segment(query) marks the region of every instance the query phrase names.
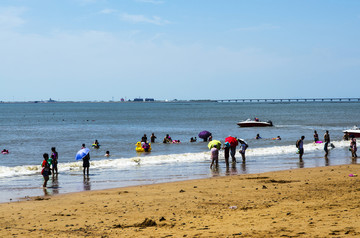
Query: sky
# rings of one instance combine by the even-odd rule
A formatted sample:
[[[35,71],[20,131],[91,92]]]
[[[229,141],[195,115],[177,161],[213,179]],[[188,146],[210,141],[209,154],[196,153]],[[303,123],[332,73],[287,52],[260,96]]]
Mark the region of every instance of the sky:
[[[54,99],[64,101],[102,101],[140,98],[152,98],[159,100],[278,98],[315,98],[360,97],[360,0],[275,0],[269,1],[261,0],[95,0],[0,0],[0,80],[1,86],[0,101],[25,101]]]

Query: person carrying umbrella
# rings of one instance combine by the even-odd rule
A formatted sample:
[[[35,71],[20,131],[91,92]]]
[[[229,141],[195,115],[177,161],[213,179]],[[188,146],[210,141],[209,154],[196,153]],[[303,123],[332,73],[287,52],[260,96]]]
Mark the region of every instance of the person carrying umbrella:
[[[219,167],[218,166],[218,159],[219,151],[217,147],[215,146],[211,148],[211,157],[212,161],[211,162],[210,168],[211,170],[214,164],[215,161],[215,168]]]
[[[211,163],[210,168],[211,170],[215,162],[216,169],[218,166],[218,157],[219,151],[221,147],[221,142],[217,140],[212,140],[212,141],[208,143],[208,148],[210,149],[211,153]]]
[[[201,131],[198,135],[198,137],[203,139],[204,142],[207,142],[209,137],[212,136],[212,133],[208,131],[204,130],[206,131]]]
[[[89,176],[90,158],[90,154],[89,152],[82,158],[83,162],[83,173],[85,176],[85,169],[88,177]],[[88,149],[85,146],[85,144],[83,144],[82,147],[84,149]]]
[[[232,163],[236,163],[236,159],[235,156],[236,152],[236,148],[238,144],[238,141],[236,137],[228,136],[230,137],[225,138],[225,142],[229,142],[230,144],[230,154],[232,158]]]
[[[90,149],[86,148],[84,143],[82,146],[81,150],[78,151],[75,157],[76,160],[83,160],[83,173],[85,177],[85,171],[86,171],[88,176],[89,176],[89,172],[90,162],[89,163],[90,157]]]

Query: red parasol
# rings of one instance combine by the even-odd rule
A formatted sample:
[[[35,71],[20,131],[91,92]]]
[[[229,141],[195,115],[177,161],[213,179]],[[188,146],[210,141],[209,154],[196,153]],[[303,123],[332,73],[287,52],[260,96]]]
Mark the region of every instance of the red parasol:
[[[231,147],[236,147],[238,144],[238,142],[236,138],[231,136],[230,136],[226,138],[225,137],[225,142],[229,142]]]

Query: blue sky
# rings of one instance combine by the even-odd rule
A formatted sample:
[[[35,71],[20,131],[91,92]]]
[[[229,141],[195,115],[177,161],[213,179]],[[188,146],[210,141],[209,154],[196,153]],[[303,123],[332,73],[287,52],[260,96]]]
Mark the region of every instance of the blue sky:
[[[157,99],[219,99],[242,98],[282,98],[359,97],[360,73],[360,0],[279,1],[233,0],[222,1],[198,0],[63,0],[0,0],[0,74],[1,88],[0,101],[20,101],[53,99],[58,100],[118,100],[122,98],[149,97]]]

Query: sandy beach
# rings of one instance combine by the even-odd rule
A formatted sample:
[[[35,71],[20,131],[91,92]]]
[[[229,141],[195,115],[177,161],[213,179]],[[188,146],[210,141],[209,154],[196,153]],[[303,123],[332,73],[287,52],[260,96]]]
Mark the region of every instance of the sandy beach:
[[[63,195],[28,198],[26,201],[0,204],[0,237],[163,237],[356,237],[360,236],[360,177],[350,177],[349,174],[360,173],[360,165],[348,165],[310,168],[258,174],[230,176],[170,183],[67,194]]]

